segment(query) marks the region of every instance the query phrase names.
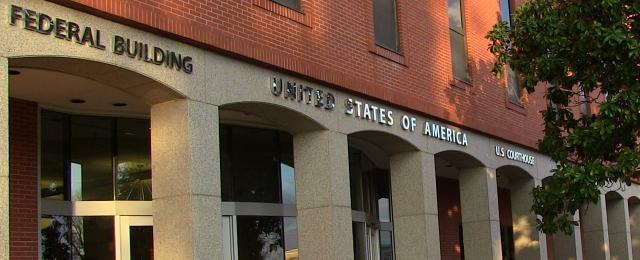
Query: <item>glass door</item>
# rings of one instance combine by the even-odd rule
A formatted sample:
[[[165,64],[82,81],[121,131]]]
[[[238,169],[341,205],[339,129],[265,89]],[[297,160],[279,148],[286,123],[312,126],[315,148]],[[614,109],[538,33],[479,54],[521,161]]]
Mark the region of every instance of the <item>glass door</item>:
[[[120,228],[119,233],[119,254],[117,259],[122,260],[153,260],[153,221],[151,216],[119,216],[119,223]]]

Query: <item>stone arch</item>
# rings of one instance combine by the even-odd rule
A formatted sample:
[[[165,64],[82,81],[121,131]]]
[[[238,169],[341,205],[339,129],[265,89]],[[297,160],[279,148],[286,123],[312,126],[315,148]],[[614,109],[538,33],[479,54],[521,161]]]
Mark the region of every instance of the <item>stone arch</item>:
[[[540,235],[536,228],[536,220],[537,216],[531,212],[533,201],[531,194],[532,189],[537,185],[533,175],[521,167],[514,165],[507,164],[497,168],[496,173],[498,188],[499,213],[500,219],[502,245],[507,247],[502,250],[512,258],[535,259],[540,258],[541,253],[540,248]]]
[[[185,95],[171,86],[164,83],[159,79],[152,78],[144,74],[144,72],[132,70],[100,61],[71,57],[41,56],[35,57],[15,57],[9,59],[9,69],[22,74],[15,77],[28,77],[27,73],[32,73],[40,75],[44,72],[48,73],[54,78],[83,81],[99,86],[109,87],[138,99],[148,106],[172,100],[185,98]],[[34,91],[25,91],[18,89],[10,83],[10,93],[19,93],[24,95],[35,94]],[[63,91],[44,87],[36,90],[42,95],[46,95],[49,92],[54,93]],[[61,85],[68,82],[57,82]],[[86,89],[88,92],[93,90]]]
[[[263,102],[251,101],[239,102],[231,103],[220,106],[220,117],[221,121],[243,124],[247,124],[266,127],[277,128],[293,134],[321,130],[327,130],[327,126],[306,114],[300,112],[285,106]]]

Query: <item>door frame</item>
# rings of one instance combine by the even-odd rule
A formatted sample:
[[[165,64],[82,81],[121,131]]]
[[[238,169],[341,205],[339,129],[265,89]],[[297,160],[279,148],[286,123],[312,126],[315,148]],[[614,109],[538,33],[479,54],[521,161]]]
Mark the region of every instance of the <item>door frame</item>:
[[[115,216],[115,240],[116,256],[116,260],[130,260],[130,235],[129,231],[131,226],[153,226],[153,216]]]

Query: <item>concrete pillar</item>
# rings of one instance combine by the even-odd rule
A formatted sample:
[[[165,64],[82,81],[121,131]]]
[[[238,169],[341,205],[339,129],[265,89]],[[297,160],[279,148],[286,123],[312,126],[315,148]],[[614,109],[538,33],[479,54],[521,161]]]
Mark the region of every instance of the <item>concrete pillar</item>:
[[[498,198],[497,191],[496,174],[495,169],[483,167],[476,167],[462,170],[459,175],[463,233],[464,251],[465,257],[476,259],[502,259],[499,216]]]
[[[396,257],[400,259],[440,259],[440,245],[439,240],[437,196],[434,155],[421,152],[408,152],[394,155],[390,157],[391,186]]]
[[[572,235],[566,235],[562,233],[559,233],[551,235],[547,235],[547,239],[550,239],[552,244],[552,251],[548,257],[548,259],[559,260],[574,260],[583,259],[582,255],[581,238],[580,228],[576,226]],[[574,220],[579,221],[577,213]]]
[[[629,221],[629,214],[628,205],[623,198],[619,197],[606,200],[606,206],[607,218],[609,241],[611,260],[622,260],[631,259],[631,237]]]
[[[581,212],[583,231],[584,232],[582,241],[584,254],[584,259],[591,260],[608,260],[610,259],[607,224],[606,208],[604,195],[601,195],[597,203],[588,205],[586,209]]]
[[[540,239],[539,233],[536,227],[536,215],[530,211],[533,204],[533,200],[531,194],[532,189],[535,187],[535,180],[532,178],[523,178],[519,179],[511,180],[511,204],[513,224],[513,233],[515,249],[515,258],[521,260],[530,259],[541,260]]]
[[[631,239],[632,255],[633,259],[640,259],[640,202],[637,198],[629,199],[628,207],[629,211],[629,215],[630,233]]]
[[[8,113],[9,109],[8,94],[9,90],[8,73],[8,59],[4,57],[0,57],[0,259],[9,259],[9,117]]]
[[[341,133],[325,130],[297,134],[293,136],[294,148],[294,159],[296,170],[296,186],[297,208],[298,240],[300,259],[353,259],[352,216],[351,211],[347,136]]]
[[[220,184],[218,107],[190,100],[183,99],[166,102],[151,107],[151,139],[153,183],[154,249],[155,259],[222,259],[221,250],[222,246],[221,231],[222,222]]]

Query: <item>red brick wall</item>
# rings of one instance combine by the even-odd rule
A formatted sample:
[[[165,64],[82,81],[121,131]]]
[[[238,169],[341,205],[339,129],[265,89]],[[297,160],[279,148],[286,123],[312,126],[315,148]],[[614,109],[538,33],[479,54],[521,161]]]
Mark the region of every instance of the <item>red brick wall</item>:
[[[512,217],[511,202],[510,198],[511,194],[509,189],[502,188],[498,188],[498,195],[499,211],[500,225],[503,226],[513,226]]]
[[[38,224],[39,220],[38,211],[38,196],[37,169],[38,155],[37,144],[38,108],[36,103],[11,98],[10,103],[10,219],[10,252],[12,260],[23,259],[38,259]]]
[[[459,184],[457,180],[453,179],[437,177],[436,180],[437,190],[438,212],[441,254],[441,260],[457,260],[461,259],[461,252],[459,231],[459,227],[461,224],[461,214]]]
[[[453,83],[451,68],[447,1],[438,0],[418,1],[398,0],[401,55],[392,55],[371,46],[373,41],[372,8],[371,1],[346,1],[342,0],[302,1],[302,14],[265,0],[185,0],[163,1],[141,0],[114,1],[98,0],[51,0],[65,5],[203,47],[301,75],[409,109],[531,147],[535,147],[543,129],[539,112],[545,105],[541,90],[527,97],[524,107],[508,104],[504,79],[497,79],[489,72],[495,59],[487,50],[488,41],[484,37],[499,18],[499,1],[464,1],[471,84]],[[196,68],[204,61],[195,61]]]

